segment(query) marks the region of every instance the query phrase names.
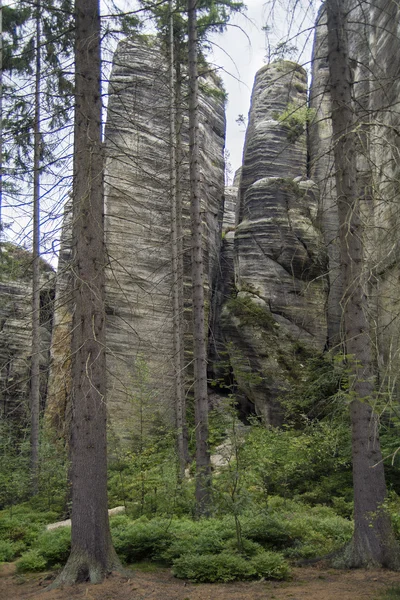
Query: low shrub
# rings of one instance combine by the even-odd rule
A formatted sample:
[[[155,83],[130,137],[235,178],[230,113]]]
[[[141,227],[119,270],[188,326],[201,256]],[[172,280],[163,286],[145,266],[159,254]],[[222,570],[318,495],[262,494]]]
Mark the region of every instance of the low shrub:
[[[22,573],[36,571],[41,571],[45,569],[47,564],[46,560],[43,556],[38,549],[31,549],[24,553],[21,557],[17,562],[16,566],[17,568],[17,572]]]
[[[258,514],[258,515],[243,518],[242,527],[242,534],[249,539],[259,543],[264,547],[276,550],[292,546],[294,542],[293,536],[284,520],[277,515],[265,514]]]
[[[33,549],[38,551],[43,556],[46,561],[46,567],[51,567],[55,565],[64,563],[68,558],[70,552],[71,542],[71,529],[68,527],[62,527],[51,531],[45,531],[40,534],[33,546]]]
[[[256,575],[254,567],[250,562],[241,556],[225,552],[217,555],[213,554],[195,555],[190,554],[174,560],[172,572],[176,577],[189,580],[195,582],[208,582],[212,583],[217,582],[225,582],[248,579]]]
[[[227,582],[231,581],[252,579],[260,577],[264,577],[270,579],[286,579],[289,575],[290,571],[288,565],[282,556],[276,553],[263,551],[259,552],[249,559],[239,554],[225,551],[219,554],[189,555],[183,556],[175,560],[173,564],[173,573],[176,577],[190,580],[194,582]]]
[[[290,575],[290,569],[288,564],[282,555],[278,553],[269,551],[263,551],[256,554],[250,561],[256,572],[256,577],[263,577],[267,579],[281,580],[288,579]]]
[[[25,543],[21,542],[12,542],[8,540],[0,540],[0,562],[8,562],[13,560],[20,555],[22,551],[26,549]]]
[[[163,553],[170,544],[172,539],[170,530],[168,530],[169,522],[161,520],[155,519],[150,521],[144,520],[128,521],[121,521],[116,525],[112,527],[112,535],[115,548],[121,559],[128,563],[136,562],[142,560],[161,560]]]

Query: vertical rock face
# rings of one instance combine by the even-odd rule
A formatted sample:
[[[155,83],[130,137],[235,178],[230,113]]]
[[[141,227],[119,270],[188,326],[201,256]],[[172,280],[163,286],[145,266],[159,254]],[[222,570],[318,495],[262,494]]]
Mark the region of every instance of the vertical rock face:
[[[164,421],[173,421],[174,405],[172,314],[172,287],[170,225],[169,161],[169,91],[165,57],[154,42],[147,44],[125,41],[119,44],[115,57],[111,79],[106,136],[107,161],[106,172],[106,239],[109,258],[106,289],[107,307],[107,366],[111,423],[119,433],[127,431],[132,415],[137,415],[140,403],[151,404]],[[224,171],[223,153],[225,129],[222,92],[217,82],[210,77],[199,86],[202,90],[200,103],[201,191],[204,221],[205,287],[208,308],[210,304],[210,288],[216,276],[221,235]],[[183,210],[184,316],[187,336],[186,355],[190,362],[191,302],[190,267],[191,257],[189,230],[188,181],[188,146],[187,123],[184,119],[182,133],[182,156],[180,188],[182,192]]]
[[[46,407],[46,417],[58,434],[64,435],[68,440],[71,415],[71,405],[70,401],[71,385],[71,336],[73,312],[73,306],[72,287],[73,283],[72,264],[72,200],[66,202],[64,209],[63,225],[60,242],[60,249],[55,290],[53,328],[50,354],[51,360]]]
[[[396,4],[379,0],[372,6],[366,3],[347,0],[347,9],[351,17],[349,40],[349,57],[353,71],[354,110],[357,116],[358,151],[357,158],[358,183],[364,228],[365,270],[363,285],[368,296],[370,320],[382,388],[388,386],[392,394],[398,387],[397,381],[400,364],[399,353],[400,341],[399,284],[400,272],[398,264],[400,258],[398,236],[400,221],[398,198],[400,172],[398,156],[399,149],[398,130],[400,125],[399,106],[400,100],[399,66],[400,44],[397,32],[399,9]],[[332,153],[329,84],[329,76],[327,64],[326,19],[322,8],[320,12],[314,47],[312,84],[310,94],[311,106],[317,111],[310,130],[311,177],[318,182],[321,193],[321,220],[329,256],[329,269],[330,291],[328,305],[328,328],[330,343],[338,337],[340,324],[340,303],[342,295],[340,279],[334,275],[338,272],[339,254],[335,245],[338,233]]]
[[[327,276],[329,285],[327,305],[327,342],[329,347],[334,348],[340,343],[341,305],[343,289],[340,271],[340,254],[338,234],[338,219],[334,162],[332,143],[331,102],[329,84],[328,49],[325,11],[322,6],[317,19],[314,42],[312,68],[312,81],[310,93],[310,107],[313,112],[309,128],[309,144],[310,176],[319,188],[320,193],[319,216],[324,242],[329,259],[329,268]]]
[[[30,371],[32,332],[32,255],[25,250],[10,243],[2,243],[0,260],[0,413],[2,418],[6,418],[18,425],[25,424],[29,415]],[[54,271],[45,261],[41,261],[40,269],[41,273],[40,288],[41,307],[40,322],[41,353],[40,358],[41,380],[41,402],[43,407],[46,395],[53,308],[54,288]]]
[[[372,207],[373,217],[369,219],[368,246],[373,284],[369,290],[375,301],[374,314],[376,325],[377,357],[381,383],[388,391],[390,396],[395,393],[398,402],[400,390],[398,376],[400,369],[400,304],[400,272],[399,261],[400,257],[399,234],[400,222],[399,199],[400,166],[399,157],[400,142],[398,133],[400,126],[400,41],[398,35],[398,27],[400,12],[398,4],[378,0],[367,14],[370,15],[368,30],[368,45],[364,40],[362,57],[363,62],[367,60],[369,91],[368,98],[369,118],[369,166],[373,176],[372,195]],[[366,8],[362,2],[364,13]]]
[[[326,295],[324,275],[326,266],[321,233],[317,223],[318,191],[314,183],[306,179],[307,167],[306,123],[307,119],[307,87],[305,71],[293,62],[281,61],[262,68],[257,74],[252,95],[241,176],[234,243],[235,280],[237,296],[226,300],[222,310],[222,326],[226,346],[239,388],[254,405],[267,423],[278,424],[281,419],[279,400],[301,369],[303,352],[322,350],[326,341],[326,324],[324,310]]]

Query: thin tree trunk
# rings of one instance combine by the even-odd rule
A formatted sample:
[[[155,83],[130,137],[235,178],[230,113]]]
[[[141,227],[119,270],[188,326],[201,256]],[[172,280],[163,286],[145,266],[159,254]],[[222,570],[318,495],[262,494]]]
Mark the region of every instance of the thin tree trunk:
[[[182,377],[183,390],[185,394],[185,365],[184,314],[184,263],[183,258],[184,252],[183,237],[184,239],[182,220],[182,192],[181,188],[182,180],[182,129],[183,125],[182,108],[182,82],[180,58],[175,52],[175,73],[176,71],[175,86],[176,120],[176,190],[177,224],[178,256],[178,280],[179,284],[178,288],[179,298],[179,326],[182,336],[182,340],[180,350],[180,361]],[[186,417],[186,411],[183,431],[186,462],[189,460],[188,445],[188,437]]]
[[[176,149],[177,145],[176,124],[177,115],[176,102],[176,83],[175,70],[173,5],[172,0],[169,0],[169,58],[170,62],[169,66],[170,110],[170,183],[171,205],[171,233],[173,289],[173,340],[175,397],[177,440],[177,445],[180,477],[183,478],[187,462],[186,411],[182,363],[181,359],[183,352],[183,336],[181,312],[181,297],[183,293],[182,286],[183,284],[179,266],[180,255],[181,212],[178,200],[177,167],[177,154]]]
[[[104,233],[103,160],[101,136],[101,81],[99,0],[75,0],[76,35],[75,58],[75,89],[74,180],[73,192],[74,212],[73,233],[75,278],[74,283],[74,310],[72,340],[72,416],[71,439],[72,513],[72,537],[71,554],[64,569],[54,585],[88,580],[94,583],[101,582],[106,575],[120,566],[111,539],[107,507],[107,467],[105,349],[104,270],[105,264]]]
[[[3,210],[3,2],[4,1],[0,0],[0,255],[2,251],[1,243],[3,235],[3,224],[2,220]]]
[[[36,8],[36,58],[34,136],[34,157],[33,206],[33,267],[32,290],[32,342],[30,398],[31,410],[31,465],[32,491],[33,495],[38,494],[39,482],[39,428],[40,406],[40,172],[41,150],[40,96],[41,70],[41,54],[40,50],[41,38],[41,6],[39,1]]]
[[[205,514],[209,511],[211,503],[211,479],[210,458],[208,444],[208,406],[206,345],[205,336],[205,314],[203,276],[202,219],[200,198],[199,136],[199,124],[198,105],[199,101],[198,86],[198,65],[196,0],[188,0],[188,38],[189,46],[188,50],[189,66],[189,141],[190,175],[191,221],[192,243],[192,290],[193,336],[194,390],[196,442],[196,497],[197,511],[199,515]]]
[[[352,429],[352,446],[355,530],[352,540],[345,552],[346,566],[353,567],[377,565],[391,567],[399,567],[399,551],[395,542],[389,515],[385,509],[386,487],[378,431],[378,420],[371,406],[374,394],[374,378],[365,286],[364,269],[363,227],[360,212],[360,197],[357,178],[357,149],[354,113],[352,103],[352,75],[349,61],[345,19],[342,0],[328,0],[327,5],[329,63],[332,104],[332,118],[339,222],[339,231],[344,290],[343,301],[343,339],[349,371],[351,404],[350,409]]]

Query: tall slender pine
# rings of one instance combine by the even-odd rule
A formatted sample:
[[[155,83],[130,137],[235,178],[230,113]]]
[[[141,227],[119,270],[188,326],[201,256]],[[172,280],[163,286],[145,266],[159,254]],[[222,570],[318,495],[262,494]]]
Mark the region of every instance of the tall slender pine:
[[[198,43],[197,36],[197,15],[196,8],[197,0],[188,0],[188,54],[189,62],[188,66],[189,78],[189,147],[190,181],[191,225],[192,255],[192,291],[193,337],[194,389],[196,445],[196,497],[197,511],[199,515],[207,514],[211,504],[211,477],[210,456],[208,442],[208,400],[205,317],[203,259],[203,226],[201,209],[200,186],[199,141]]]

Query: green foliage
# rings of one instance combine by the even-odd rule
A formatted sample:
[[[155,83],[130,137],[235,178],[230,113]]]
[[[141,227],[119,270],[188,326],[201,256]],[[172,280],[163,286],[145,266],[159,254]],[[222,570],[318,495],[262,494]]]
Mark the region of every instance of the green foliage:
[[[62,527],[51,531],[43,531],[37,536],[29,550],[23,553],[21,557],[17,562],[17,572],[39,571],[65,563],[70,553],[71,537],[71,530],[67,527]]]
[[[0,562],[7,562],[11,561],[15,558],[20,555],[25,548],[25,544],[21,541],[22,542],[12,542],[8,540],[4,540],[0,539]]]
[[[199,85],[199,89],[203,94],[207,96],[223,102],[225,104],[227,100],[227,94],[225,90],[220,87],[215,86],[211,86],[201,81],[200,81]]]
[[[263,577],[267,579],[281,580],[288,579],[290,575],[290,569],[288,564],[284,558],[279,553],[268,551],[265,551],[258,553],[249,560],[256,572],[256,577]]]
[[[172,571],[176,577],[200,583],[205,582],[225,582],[248,579],[255,576],[255,572],[250,562],[238,555],[225,552],[218,555],[213,554],[195,555],[188,554],[175,560]]]
[[[284,111],[280,114],[276,113],[274,116],[285,128],[287,132],[287,137],[289,141],[294,142],[298,140],[305,131],[308,123],[314,118],[315,110],[310,108],[306,105],[300,105],[293,103],[289,103]]]
[[[71,531],[69,527],[62,527],[49,531],[43,531],[36,540],[32,548],[40,553],[46,561],[46,567],[52,567],[59,564],[64,564],[69,556],[71,543]]]
[[[276,550],[280,550],[292,546],[295,541],[290,530],[287,522],[283,520],[280,516],[268,513],[261,513],[252,517],[242,518],[242,532],[243,536],[260,544],[264,547]]]
[[[29,460],[29,442],[27,438],[27,433],[23,430],[19,432],[19,439],[15,430],[15,426],[4,420],[0,421],[0,509],[10,505],[19,503],[27,499],[30,487]]]
[[[337,423],[346,418],[347,405],[344,401],[342,390],[346,385],[347,380],[342,361],[333,360],[329,355],[316,355],[307,353],[300,345],[293,346],[293,353],[301,359],[302,369],[301,379],[297,376],[281,401],[283,407],[285,411],[285,422],[297,429],[303,428],[311,421],[329,418],[331,428],[336,428],[334,418],[338,419]]]
[[[149,521],[146,519],[131,521],[128,518],[120,518],[111,522],[114,546],[119,555],[125,562],[129,563],[144,560],[160,560],[163,553],[171,541],[171,533],[168,528],[168,522],[156,519]]]
[[[29,430],[15,427],[12,423],[2,420],[0,424],[0,509],[24,502],[30,495],[31,487],[30,464],[30,453]],[[37,510],[41,512],[47,510],[56,514],[62,511],[65,496],[67,473],[67,462],[65,448],[62,441],[52,439],[46,431],[42,429],[39,442],[39,494],[30,500],[29,510],[33,511]]]
[[[193,555],[190,554],[175,560],[173,566],[173,572],[176,577],[181,578],[188,579],[195,582],[226,582],[240,580],[252,579],[261,577],[280,580],[287,579],[290,573],[289,566],[282,556],[277,553],[262,551],[249,559],[243,556],[225,551],[218,555],[213,554]]]
[[[17,572],[21,573],[30,572],[40,571],[45,570],[46,566],[46,560],[40,552],[40,551],[36,549],[32,549],[23,554],[17,562]]]
[[[240,319],[241,325],[245,326],[246,325],[263,328],[267,330],[272,330],[277,325],[270,312],[252,300],[250,296],[245,296],[241,295],[230,299],[225,305],[232,315]]]
[[[0,513],[0,561],[11,560],[16,558],[33,545],[35,545],[38,538],[43,530],[44,525],[57,519],[57,513],[51,512],[35,511],[29,503],[25,503],[2,511]]]
[[[254,423],[241,451],[243,466],[246,473],[246,484],[253,497],[254,502],[259,505],[268,502],[268,496],[274,494],[286,497],[301,497],[308,494],[308,501],[313,504],[320,502],[331,503],[335,496],[344,497],[348,500],[352,499],[350,461],[350,439],[349,429],[346,423],[337,424],[333,428],[329,422],[308,422],[302,431],[289,429],[267,429]],[[339,480],[342,488],[335,488]]]

